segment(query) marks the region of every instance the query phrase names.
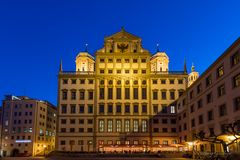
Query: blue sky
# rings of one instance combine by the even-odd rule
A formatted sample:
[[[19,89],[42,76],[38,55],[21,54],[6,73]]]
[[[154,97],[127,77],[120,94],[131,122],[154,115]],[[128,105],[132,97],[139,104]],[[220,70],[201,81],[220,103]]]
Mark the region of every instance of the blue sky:
[[[0,94],[0,100],[5,94],[26,95],[35,98],[49,101],[56,105],[57,97],[57,76],[60,60],[62,57],[64,70],[75,70],[75,56],[84,49],[85,42],[89,44],[89,51],[92,55],[98,49],[102,47],[104,37],[119,31],[122,25],[129,32],[141,37],[144,48],[149,49],[153,54],[156,50],[156,44],[160,43],[160,50],[168,53],[170,60],[170,70],[183,70],[184,57],[187,59],[188,71],[193,61],[197,70],[201,73],[235,41],[240,36],[240,13],[239,11],[240,1],[236,0],[227,1],[223,0],[125,0],[118,1],[110,0],[37,0],[22,1],[2,0],[0,2]]]

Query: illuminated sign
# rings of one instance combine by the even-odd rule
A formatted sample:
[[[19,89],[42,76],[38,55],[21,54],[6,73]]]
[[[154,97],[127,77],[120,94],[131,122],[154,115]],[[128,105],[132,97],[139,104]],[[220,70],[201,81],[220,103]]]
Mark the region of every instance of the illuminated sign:
[[[14,142],[19,143],[31,143],[33,141],[29,140],[17,140]]]

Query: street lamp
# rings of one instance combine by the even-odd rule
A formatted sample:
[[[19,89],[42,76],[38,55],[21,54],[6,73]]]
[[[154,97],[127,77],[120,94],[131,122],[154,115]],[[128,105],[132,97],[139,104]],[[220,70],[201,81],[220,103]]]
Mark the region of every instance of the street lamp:
[[[89,142],[88,140],[88,151],[89,153],[90,146],[92,143],[91,139]]]

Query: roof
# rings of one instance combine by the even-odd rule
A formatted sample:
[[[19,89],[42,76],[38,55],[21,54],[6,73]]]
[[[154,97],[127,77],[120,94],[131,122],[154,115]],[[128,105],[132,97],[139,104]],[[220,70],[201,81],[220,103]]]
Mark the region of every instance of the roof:
[[[125,39],[136,40],[140,40],[141,42],[141,38],[126,31],[124,30],[126,29],[122,28],[121,31],[118,32],[112,35],[105,38],[105,40],[110,40]]]

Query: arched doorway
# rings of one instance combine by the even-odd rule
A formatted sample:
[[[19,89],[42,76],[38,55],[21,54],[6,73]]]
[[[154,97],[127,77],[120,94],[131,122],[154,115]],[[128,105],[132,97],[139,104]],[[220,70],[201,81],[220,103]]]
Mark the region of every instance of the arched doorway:
[[[11,156],[15,157],[19,154],[19,150],[15,148],[12,150]]]

